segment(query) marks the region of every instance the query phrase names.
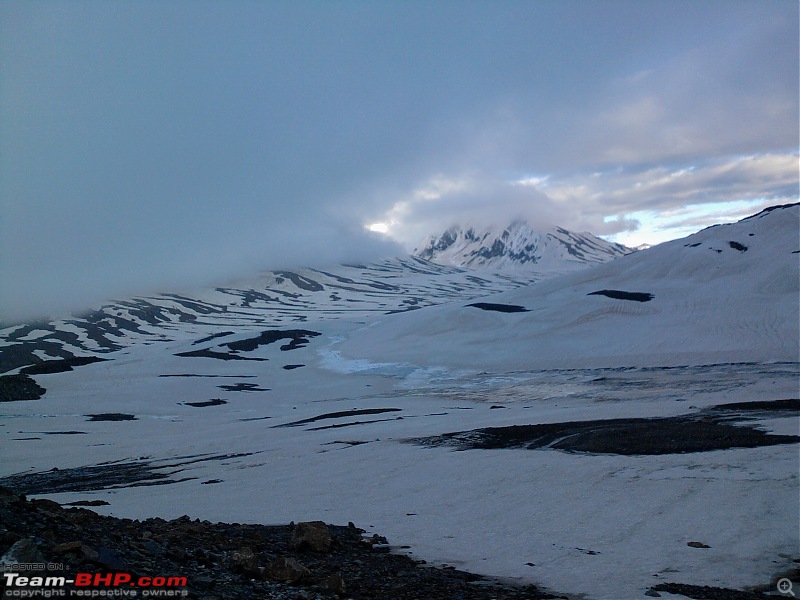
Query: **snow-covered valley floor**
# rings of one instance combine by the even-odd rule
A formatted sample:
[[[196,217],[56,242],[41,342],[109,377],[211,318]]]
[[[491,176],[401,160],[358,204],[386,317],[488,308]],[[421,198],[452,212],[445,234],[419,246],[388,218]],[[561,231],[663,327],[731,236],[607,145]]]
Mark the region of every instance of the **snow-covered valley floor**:
[[[482,427],[684,415],[723,403],[796,397],[797,365],[784,363],[653,369],[601,369],[500,373],[456,373],[360,364],[357,372],[330,371],[330,350],[311,346],[289,352],[275,351],[255,368],[209,358],[177,358],[165,348],[132,351],[110,362],[87,365],[74,372],[37,376],[48,392],[42,400],[7,405],[3,421],[3,474],[126,463],[147,464],[144,482],[165,483],[150,476],[165,473],[176,483],[130,487],[128,482],[104,483],[102,477],[82,485],[80,477],[68,471],[55,478],[78,489],[45,496],[60,502],[102,499],[110,503],[99,511],[129,518],[193,516],[211,520],[273,523],[318,519],[339,523],[353,522],[382,533],[418,557],[482,573],[534,582],[556,590],[599,598],[638,598],[653,584],[664,581],[737,588],[765,584],[798,557],[798,444],[646,456],[573,453],[550,449],[457,450],[406,443],[408,439]],[[796,410],[760,413],[748,422],[776,434],[798,434]],[[136,421],[89,421],[86,414],[131,413]],[[253,383],[270,391],[226,391],[217,387],[230,382]],[[223,397],[228,404],[194,407],[185,403]],[[306,367],[282,370],[287,360]],[[693,548],[688,542],[700,542],[710,548]],[[185,374],[201,377],[160,377]]]
[[[741,266],[757,254],[760,229],[714,229],[674,245],[675,252],[694,252],[700,243],[717,244],[709,268],[729,274],[716,286],[695,262],[690,274],[668,281],[642,261],[671,266],[678,262],[666,250],[622,258],[595,269],[492,296],[490,301],[525,306],[530,312],[498,313],[465,306],[466,301],[518,285],[431,286],[442,293],[437,306],[395,314],[390,305],[348,312],[330,309],[343,299],[311,279],[297,278],[300,289],[276,308],[244,296],[241,309],[211,311],[207,299],[181,305],[202,315],[150,328],[161,334],[121,333],[103,361],[32,377],[47,391],[40,399],[0,403],[0,483],[61,502],[103,500],[98,512],[131,518],[191,516],[214,521],[266,523],[313,520],[356,525],[385,535],[395,547],[431,562],[535,584],[579,598],[642,599],[653,584],[671,582],[741,589],[770,585],[799,559],[800,482],[796,283],[779,278],[789,264],[774,260],[756,277]],[[67,323],[55,328],[63,343],[104,341],[95,331]],[[652,302],[634,302],[589,293],[606,288],[656,293]],[[757,300],[744,284],[732,295],[730,285],[737,274],[763,292],[765,280],[776,285]],[[49,330],[30,328],[16,334],[22,341],[46,339]],[[375,299],[339,278],[350,290],[352,304]],[[730,245],[727,240],[744,239],[752,247],[748,255]],[[331,295],[327,306],[304,300],[315,293]],[[565,345],[550,353],[563,335],[572,335],[573,352]],[[640,332],[653,333],[646,353]],[[552,367],[566,351],[572,359]],[[694,276],[708,285],[689,285]]]

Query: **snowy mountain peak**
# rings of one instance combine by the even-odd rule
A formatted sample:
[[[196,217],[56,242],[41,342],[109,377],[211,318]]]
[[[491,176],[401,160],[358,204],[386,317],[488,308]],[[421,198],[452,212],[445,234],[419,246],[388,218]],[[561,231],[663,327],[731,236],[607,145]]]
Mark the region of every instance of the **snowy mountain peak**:
[[[505,228],[489,227],[484,228],[452,226],[439,235],[432,235],[412,253],[417,257],[441,264],[471,268],[513,269],[535,265],[538,270],[557,271],[584,265],[604,262],[632,252],[628,247],[603,240],[589,233],[575,233],[560,227],[551,227],[541,230],[532,228],[526,221],[516,220]]]

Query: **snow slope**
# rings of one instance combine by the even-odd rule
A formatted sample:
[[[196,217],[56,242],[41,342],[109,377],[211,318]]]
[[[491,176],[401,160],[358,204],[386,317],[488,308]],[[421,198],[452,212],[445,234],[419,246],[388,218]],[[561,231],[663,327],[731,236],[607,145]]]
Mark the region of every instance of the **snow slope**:
[[[738,361],[798,361],[798,205],[768,211],[734,224],[711,227],[684,239],[673,241],[582,271],[484,299],[491,302],[523,306],[530,312],[507,314],[453,304],[427,310],[424,314],[406,315],[356,333],[339,347],[343,355],[381,360],[464,368],[479,366],[494,369],[691,365]],[[650,301],[624,300],[591,293],[606,290],[651,294]]]
[[[41,399],[0,403],[0,481],[60,502],[105,500],[99,511],[130,518],[190,516],[210,520],[273,523],[316,519],[357,525],[380,533],[418,558],[511,579],[529,581],[574,598],[643,599],[653,584],[667,582],[734,588],[769,586],[799,558],[798,425],[796,403],[798,382],[798,206],[774,210],[582,271],[525,287],[514,277],[469,273],[416,260],[266,274],[259,283],[114,303],[80,319],[7,328],[2,358],[31,361],[30,355],[96,354],[110,360],[32,376],[47,391]],[[690,424],[734,425],[753,439],[776,442],[713,447],[702,451],[662,451],[651,454],[514,448],[462,450],[422,442],[458,431],[475,440],[483,427],[592,425],[598,437],[609,421],[677,424],[670,442],[680,445]],[[603,290],[650,293],[646,302],[586,294]],[[465,304],[516,304],[530,312],[496,312]],[[118,412],[130,420],[106,420]],[[719,405],[747,402],[734,410]]]
[[[231,283],[224,287],[119,300],[82,314],[47,323],[17,324],[0,329],[0,373],[12,372],[18,368],[41,360],[108,353],[138,344],[168,341],[182,337],[213,335],[232,329],[236,331],[259,330],[312,319],[333,320],[357,320],[380,314],[402,312],[453,300],[473,298],[542,280],[543,274],[534,272],[507,274],[483,273],[479,275],[459,268],[443,266],[412,257],[385,260],[379,263],[364,265],[338,265],[326,270],[308,268],[267,272],[257,279]]]

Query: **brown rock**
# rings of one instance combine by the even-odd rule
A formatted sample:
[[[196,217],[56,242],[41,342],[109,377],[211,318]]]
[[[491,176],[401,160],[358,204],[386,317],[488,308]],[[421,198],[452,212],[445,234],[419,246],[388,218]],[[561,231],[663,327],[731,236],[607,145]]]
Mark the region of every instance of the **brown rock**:
[[[341,574],[337,573],[328,577],[321,582],[321,588],[332,591],[337,594],[342,595],[346,593],[346,588],[344,580]]]
[[[0,502],[8,503],[17,501],[18,497],[12,489],[3,486],[0,486]],[[24,499],[24,495],[22,498]]]
[[[54,516],[52,515],[57,514],[63,510],[62,506],[58,503],[54,501],[47,499],[34,499],[30,501],[37,509],[42,511],[49,516]]]
[[[330,551],[331,543],[331,537],[328,526],[323,521],[313,521],[311,522],[302,522],[297,524],[293,533],[291,541],[291,547],[296,550],[310,549],[312,552],[325,553]]]
[[[99,553],[86,544],[81,544],[80,553],[81,557],[85,560],[93,561],[99,558]]]
[[[77,552],[81,549],[82,543],[81,541],[74,541],[58,544],[53,547],[53,552],[58,554],[62,554],[70,552]]]
[[[294,583],[302,579],[311,575],[311,571],[306,567],[294,559],[286,557],[280,557],[271,562],[266,568],[265,573],[266,577],[272,580],[287,583]]]
[[[231,566],[233,571],[241,573],[246,576],[252,578],[260,578],[260,574],[257,557],[251,547],[245,547],[231,555]]]
[[[12,545],[4,555],[0,559],[0,564],[30,563],[38,565],[42,564],[46,561],[38,548],[33,538],[27,538],[18,541]]]

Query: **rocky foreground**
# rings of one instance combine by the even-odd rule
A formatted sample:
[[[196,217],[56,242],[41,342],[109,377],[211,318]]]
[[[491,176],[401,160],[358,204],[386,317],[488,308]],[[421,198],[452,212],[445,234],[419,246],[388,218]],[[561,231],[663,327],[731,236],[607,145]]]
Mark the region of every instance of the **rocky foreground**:
[[[275,599],[329,598],[434,599],[538,599],[567,598],[546,593],[533,586],[513,586],[447,567],[434,568],[404,555],[391,553],[386,539],[376,535],[369,537],[353,524],[337,526],[316,522],[273,526],[213,523],[183,517],[170,522],[156,517],[142,521],[103,516],[80,506],[67,508],[46,499],[28,499],[0,486],[0,562],[63,566],[63,570],[47,570],[37,573],[44,576],[64,574],[68,580],[78,573],[130,573],[134,581],[139,577],[186,577],[186,597],[206,600],[244,598]],[[36,576],[29,570],[22,575]]]
[[[208,600],[247,599],[282,600],[340,598],[354,599],[433,600],[524,599],[528,600],[569,599],[564,595],[552,595],[532,585],[517,586],[447,567],[433,567],[404,555],[392,553],[385,537],[364,535],[364,531],[351,523],[346,526],[328,525],[320,521],[276,526],[213,523],[183,517],[169,521],[157,517],[142,521],[103,516],[82,507],[65,507],[46,499],[31,499],[0,486],[0,571],[8,571],[11,564],[24,566],[13,570],[21,576],[61,576],[73,580],[77,573],[101,574],[124,573],[136,581],[141,577],[185,578],[186,586],[146,590],[123,585],[117,588],[64,586],[61,597],[84,596],[184,597]],[[662,582],[645,593],[655,598],[666,592],[700,600],[755,600],[771,597],[769,589],[748,591]],[[20,589],[4,588],[5,578],[0,578],[0,597],[19,597]],[[800,570],[785,574],[795,582]],[[56,597],[41,593],[32,597]]]

